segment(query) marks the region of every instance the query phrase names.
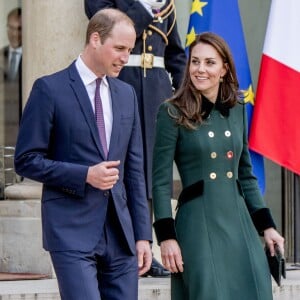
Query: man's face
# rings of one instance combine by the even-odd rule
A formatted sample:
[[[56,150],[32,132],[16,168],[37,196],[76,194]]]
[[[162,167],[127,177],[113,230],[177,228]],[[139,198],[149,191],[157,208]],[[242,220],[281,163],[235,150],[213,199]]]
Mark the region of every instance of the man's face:
[[[99,76],[107,75],[113,77],[117,77],[124,66],[128,61],[129,56],[135,44],[136,34],[133,26],[125,22],[121,22],[116,24],[113,29],[110,36],[102,43],[101,42],[100,37],[94,41],[96,48],[94,55],[94,72]]]
[[[21,17],[17,16],[13,16],[9,18],[7,22],[7,34],[10,45],[13,48],[17,48],[21,46],[22,44],[22,30]]]

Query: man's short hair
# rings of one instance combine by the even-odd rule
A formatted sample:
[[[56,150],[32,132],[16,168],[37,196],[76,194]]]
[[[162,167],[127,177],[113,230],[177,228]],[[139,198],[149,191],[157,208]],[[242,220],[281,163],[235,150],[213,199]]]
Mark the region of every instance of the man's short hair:
[[[8,13],[7,18],[7,22],[10,18],[15,17],[21,17],[22,13],[22,9],[19,7],[13,9]]]
[[[90,20],[88,24],[86,35],[86,44],[88,44],[92,33],[97,32],[99,33],[101,41],[101,43],[104,43],[106,39],[110,36],[112,30],[115,25],[115,24],[123,22],[127,23],[133,26],[134,29],[134,24],[132,20],[124,13],[117,9],[108,8],[106,9],[102,9],[95,13],[93,17]]]

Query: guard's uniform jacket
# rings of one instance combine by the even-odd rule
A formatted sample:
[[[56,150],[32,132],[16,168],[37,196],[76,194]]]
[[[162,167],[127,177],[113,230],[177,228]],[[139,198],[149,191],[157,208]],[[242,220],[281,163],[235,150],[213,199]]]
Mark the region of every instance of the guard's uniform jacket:
[[[159,105],[166,99],[172,96],[173,90],[179,87],[183,74],[186,61],[185,51],[182,46],[178,32],[176,22],[176,13],[174,0],[168,0],[165,6],[157,13],[152,17],[139,1],[131,0],[107,0],[103,1],[87,0],[85,2],[86,13],[90,18],[97,10],[110,7],[119,9],[125,13],[134,21],[137,34],[137,38],[135,46],[129,59],[128,65],[121,71],[119,78],[134,86],[138,98],[143,135],[145,166],[145,175],[147,183],[147,188],[148,198],[152,198],[152,157],[154,140],[155,124],[155,120]]]

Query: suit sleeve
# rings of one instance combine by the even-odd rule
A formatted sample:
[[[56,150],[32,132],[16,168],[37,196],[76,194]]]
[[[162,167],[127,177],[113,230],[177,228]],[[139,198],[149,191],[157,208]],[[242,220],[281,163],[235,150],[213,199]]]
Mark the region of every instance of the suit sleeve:
[[[270,210],[266,206],[261,194],[258,184],[257,179],[253,174],[251,160],[249,152],[248,144],[247,123],[247,117],[245,105],[243,105],[243,126],[244,130],[243,135],[243,149],[241,157],[239,163],[239,182],[250,214],[253,222],[259,234],[262,234],[264,230],[271,227],[276,228],[275,224],[272,217]]]
[[[173,163],[175,155],[178,136],[178,126],[175,120],[169,115],[168,110],[170,109],[174,109],[174,107],[164,102],[160,107],[157,117],[156,130],[156,134],[153,158],[153,205],[155,220],[154,227],[158,242],[159,243],[164,240],[169,239],[176,239],[175,228],[172,212],[171,200],[172,196],[173,174]]]
[[[67,162],[60,160],[53,160],[51,157],[51,149],[55,143],[55,138],[53,135],[55,107],[54,97],[51,97],[51,92],[47,87],[45,80],[39,78],[34,84],[30,95],[22,116],[16,147],[15,156],[15,166],[16,172],[20,175],[59,189],[74,196],[82,197],[84,195],[86,178],[88,167],[83,165]]]
[[[147,11],[139,1],[127,0],[128,1],[112,0],[85,0],[84,4],[85,6],[85,12],[89,20],[98,10],[106,8],[116,8],[123,12],[132,19],[135,25],[135,29],[137,34],[137,38],[141,36],[143,32],[153,20],[153,18]]]

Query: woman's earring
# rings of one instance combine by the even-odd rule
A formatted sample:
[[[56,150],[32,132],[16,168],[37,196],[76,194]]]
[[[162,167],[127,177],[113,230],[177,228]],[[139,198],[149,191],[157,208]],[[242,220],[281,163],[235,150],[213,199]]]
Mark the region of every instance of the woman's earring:
[[[223,77],[220,77],[219,82],[222,83],[223,81]]]

